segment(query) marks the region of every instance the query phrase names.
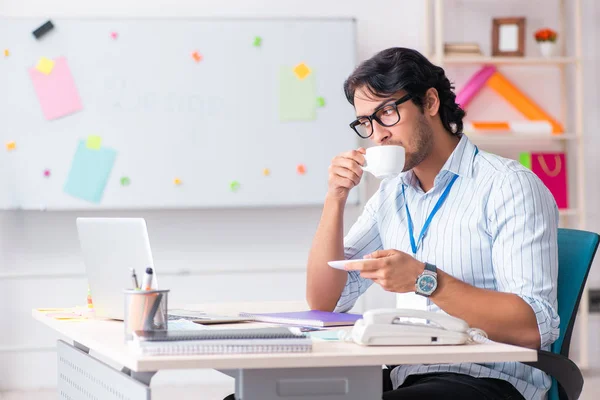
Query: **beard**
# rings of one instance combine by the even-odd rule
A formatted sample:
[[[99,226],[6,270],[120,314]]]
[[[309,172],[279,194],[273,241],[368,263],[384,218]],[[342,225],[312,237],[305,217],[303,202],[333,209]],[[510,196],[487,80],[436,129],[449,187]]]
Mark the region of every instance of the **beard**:
[[[417,126],[413,134],[413,139],[414,151],[406,152],[405,161],[403,172],[409,171],[421,163],[430,153],[433,146],[433,131],[425,119],[424,115],[420,115],[419,117]]]

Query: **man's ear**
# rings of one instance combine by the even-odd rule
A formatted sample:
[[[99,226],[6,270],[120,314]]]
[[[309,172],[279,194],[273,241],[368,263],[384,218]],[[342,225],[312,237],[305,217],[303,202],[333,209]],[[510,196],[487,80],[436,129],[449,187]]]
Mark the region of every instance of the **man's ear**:
[[[440,102],[438,94],[437,89],[433,88],[429,88],[425,94],[424,101],[424,112],[428,115],[432,117],[439,113],[438,112],[440,107]]]

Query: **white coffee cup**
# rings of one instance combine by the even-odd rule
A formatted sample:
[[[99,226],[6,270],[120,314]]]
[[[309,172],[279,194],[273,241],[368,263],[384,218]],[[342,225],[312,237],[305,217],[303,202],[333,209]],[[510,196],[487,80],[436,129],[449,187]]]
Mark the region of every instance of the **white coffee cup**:
[[[369,172],[379,179],[395,176],[399,174],[403,171],[405,162],[405,150],[403,146],[389,145],[384,145],[367,148],[365,157],[366,161],[365,165],[361,167],[364,171]]]

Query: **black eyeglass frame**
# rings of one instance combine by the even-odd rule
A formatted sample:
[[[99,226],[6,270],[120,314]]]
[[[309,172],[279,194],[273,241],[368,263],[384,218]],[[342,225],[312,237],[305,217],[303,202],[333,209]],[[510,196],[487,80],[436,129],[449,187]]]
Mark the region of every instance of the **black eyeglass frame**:
[[[370,116],[362,116],[353,121],[349,124],[350,128],[361,138],[366,139],[372,136],[374,132],[373,124],[373,120],[377,121],[380,125],[386,127],[390,127],[396,125],[400,120],[400,114],[397,107],[401,104],[409,100],[413,97],[411,94],[407,94],[399,99],[392,103],[396,112],[398,118],[397,121],[391,124],[386,124],[382,122],[376,114],[383,109],[392,104],[385,104],[380,107],[373,112]],[[356,128],[360,124],[359,120],[366,118],[370,121],[371,130],[370,135],[366,136],[361,135]]]

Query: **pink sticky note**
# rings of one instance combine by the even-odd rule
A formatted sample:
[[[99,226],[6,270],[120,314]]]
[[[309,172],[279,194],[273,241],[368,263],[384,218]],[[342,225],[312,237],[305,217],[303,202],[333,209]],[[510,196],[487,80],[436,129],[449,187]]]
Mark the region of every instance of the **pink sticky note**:
[[[113,32],[112,31],[111,36],[113,39],[117,39],[118,38],[118,34],[117,32]]]
[[[82,110],[82,104],[72,75],[65,57],[59,57],[54,60],[55,64],[51,74],[45,75],[34,67],[29,69],[30,76],[44,115],[47,120],[53,120],[73,113]]]

